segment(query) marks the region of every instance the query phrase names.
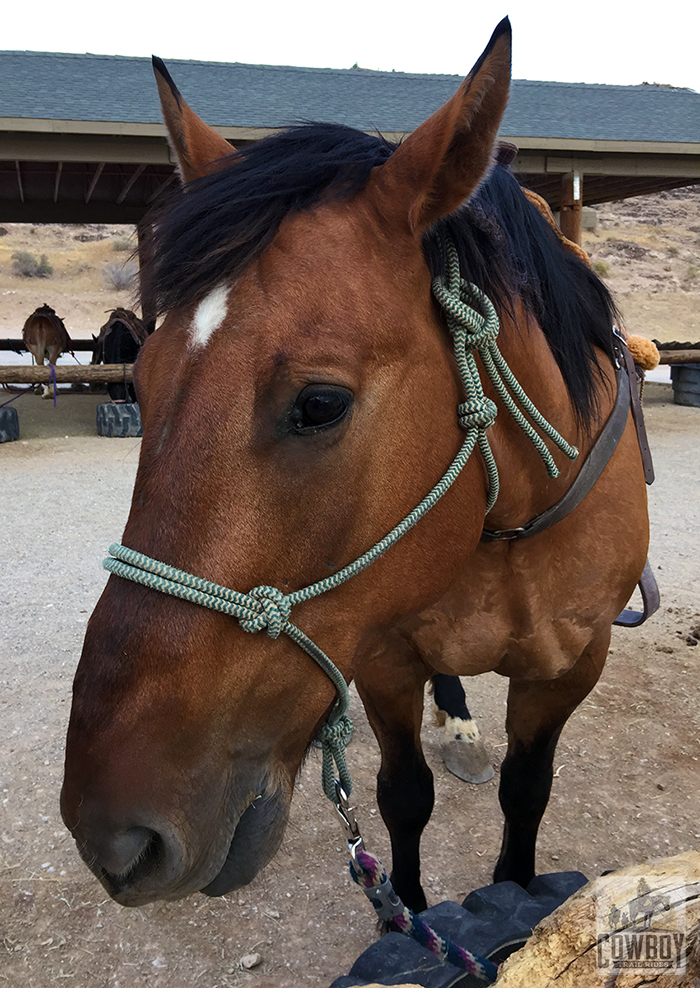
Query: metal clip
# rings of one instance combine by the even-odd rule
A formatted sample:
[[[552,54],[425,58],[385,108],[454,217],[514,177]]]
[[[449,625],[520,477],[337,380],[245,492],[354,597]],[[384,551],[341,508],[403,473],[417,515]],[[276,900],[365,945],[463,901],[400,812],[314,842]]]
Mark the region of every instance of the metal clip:
[[[368,888],[362,886],[362,890],[374,907],[378,919],[385,922],[390,922],[397,916],[402,915],[404,908],[403,904],[395,892],[389,879],[386,876],[381,885]]]
[[[363,843],[353,808],[350,804],[348,797],[340,782],[336,778],[335,783],[336,798],[335,805],[348,845],[352,859],[355,860],[356,852],[363,848]]]

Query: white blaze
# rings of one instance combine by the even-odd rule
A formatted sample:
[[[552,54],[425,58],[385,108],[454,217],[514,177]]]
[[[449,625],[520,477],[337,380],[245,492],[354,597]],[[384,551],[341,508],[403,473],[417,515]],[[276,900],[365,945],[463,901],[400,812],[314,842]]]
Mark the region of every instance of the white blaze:
[[[194,348],[206,345],[214,331],[220,327],[224,320],[227,310],[226,304],[229,291],[229,286],[221,284],[210,292],[199,304],[195,312],[190,343],[190,347]]]

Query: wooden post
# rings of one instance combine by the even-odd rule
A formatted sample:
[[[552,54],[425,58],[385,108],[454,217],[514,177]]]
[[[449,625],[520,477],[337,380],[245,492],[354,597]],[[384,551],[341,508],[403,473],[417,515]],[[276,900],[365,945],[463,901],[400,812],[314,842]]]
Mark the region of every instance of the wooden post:
[[[59,365],[55,367],[55,377],[56,383],[69,383],[102,381],[111,382],[131,382],[133,375],[133,364],[107,364],[91,365]],[[54,377],[49,366],[45,365],[6,365],[0,367],[0,383],[25,384],[42,383],[47,384],[52,383]]]
[[[149,334],[155,330],[156,322],[156,314],[153,306],[147,295],[143,273],[146,269],[150,257],[149,242],[151,231],[150,223],[143,219],[137,225],[141,306],[142,319]]]
[[[579,168],[562,176],[561,191],[561,200],[560,229],[564,236],[569,240],[577,244],[581,244],[581,225],[583,192],[582,188],[583,182],[583,176]]]

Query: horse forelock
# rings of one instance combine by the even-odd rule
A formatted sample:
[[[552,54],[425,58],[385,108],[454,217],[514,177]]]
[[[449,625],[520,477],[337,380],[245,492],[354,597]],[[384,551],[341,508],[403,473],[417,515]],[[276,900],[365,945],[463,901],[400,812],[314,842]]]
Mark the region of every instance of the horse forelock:
[[[231,166],[198,179],[177,191],[153,217],[152,259],[143,271],[145,293],[160,314],[209,302],[200,311],[201,327],[195,315],[190,345],[204,344],[223,320],[212,320],[218,288],[244,271],[274,239],[283,220],[289,215],[309,211],[330,200],[357,196],[365,187],[371,171],[389,158],[397,146],[348,127],[325,124],[306,124],[275,134],[233,155]],[[598,386],[596,349],[612,356],[612,326],[616,310],[607,290],[586,265],[565,250],[535,208],[529,203],[506,165],[497,164],[466,205],[437,223],[424,237],[424,253],[432,274],[441,273],[443,262],[438,249],[440,228],[447,228],[458,246],[463,276],[490,296],[498,308],[514,312],[519,301],[542,328],[558,364],[579,420],[584,425],[595,416]]]

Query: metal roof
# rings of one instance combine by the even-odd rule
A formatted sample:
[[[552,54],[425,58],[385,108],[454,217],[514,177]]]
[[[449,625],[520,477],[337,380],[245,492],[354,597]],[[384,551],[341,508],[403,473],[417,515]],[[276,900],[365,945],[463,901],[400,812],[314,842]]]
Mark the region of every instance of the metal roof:
[[[395,133],[410,132],[455,93],[462,77],[451,75],[426,75],[356,69],[324,69],[192,61],[172,59],[166,63],[188,103],[211,125],[270,129],[305,120],[321,120],[347,124],[361,129]],[[614,86],[516,80],[501,131],[504,136],[647,142],[700,143],[700,94],[694,91],[648,85]],[[161,117],[149,59],[133,57],[8,51],[0,53],[0,118],[98,121],[159,124]]]

